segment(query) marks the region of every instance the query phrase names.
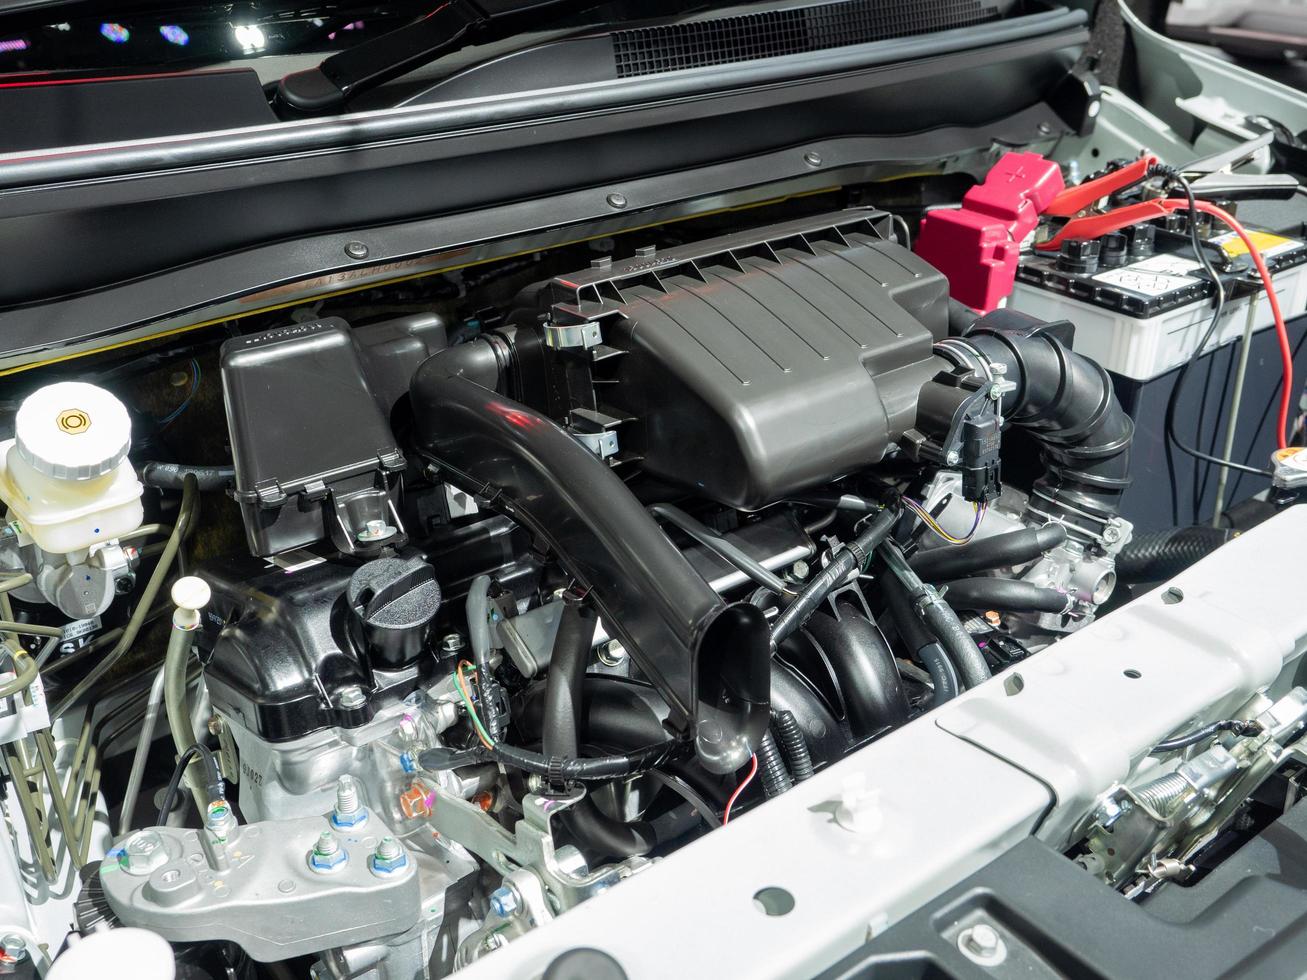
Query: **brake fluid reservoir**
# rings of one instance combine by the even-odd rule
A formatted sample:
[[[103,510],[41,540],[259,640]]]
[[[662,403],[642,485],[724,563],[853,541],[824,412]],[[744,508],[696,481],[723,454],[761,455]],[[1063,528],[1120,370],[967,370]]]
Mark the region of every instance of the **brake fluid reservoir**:
[[[16,416],[14,439],[0,443],[0,498],[9,508],[9,520],[19,522],[21,535],[49,553],[64,554],[80,551],[135,530],[143,520],[142,487],[127,456],[130,445],[130,418],[124,405],[108,391],[85,382],[63,382],[42,387],[23,401]]]

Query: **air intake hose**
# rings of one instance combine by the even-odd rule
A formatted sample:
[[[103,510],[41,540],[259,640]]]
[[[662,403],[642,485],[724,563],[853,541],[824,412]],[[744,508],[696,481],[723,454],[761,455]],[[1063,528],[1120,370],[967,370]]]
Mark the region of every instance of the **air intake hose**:
[[[677,728],[692,731],[699,759],[710,772],[729,773],[746,763],[769,724],[770,633],[763,611],[747,603],[725,605],[665,535],[637,499],[609,467],[553,421],[523,403],[499,393],[511,384],[512,343],[496,335],[446,349],[426,360],[413,377],[411,395],[418,446],[423,456],[437,467],[441,478],[484,499],[528,529],[547,546],[667,701]]]
[[[1045,475],[1036,482],[1030,504],[1031,511],[1097,535],[1105,522],[1119,514],[1121,496],[1129,484],[1129,454],[1134,424],[1115,398],[1109,375],[1099,364],[1070,350],[1073,329],[1068,322],[1050,324],[1018,312],[1000,309],[975,320],[959,343],[969,347],[990,370],[999,365],[1013,388],[1002,397],[1001,407],[1005,418],[1027,430],[1040,442]]]
[[[1176,576],[1229,541],[1235,535],[1231,529],[1200,526],[1174,528],[1133,537],[1116,558],[1116,570],[1120,581],[1133,584],[1164,581]]]

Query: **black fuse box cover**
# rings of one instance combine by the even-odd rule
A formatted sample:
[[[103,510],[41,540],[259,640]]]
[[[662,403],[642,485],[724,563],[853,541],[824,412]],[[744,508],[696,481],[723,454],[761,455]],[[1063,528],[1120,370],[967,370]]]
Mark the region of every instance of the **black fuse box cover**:
[[[368,384],[349,326],[336,317],[227,340],[221,349],[221,369],[229,431],[236,474],[235,496],[241,507],[251,552],[265,557],[329,538],[342,552],[358,551],[359,534],[369,521],[381,521],[390,528],[398,524],[392,499],[406,462]]]

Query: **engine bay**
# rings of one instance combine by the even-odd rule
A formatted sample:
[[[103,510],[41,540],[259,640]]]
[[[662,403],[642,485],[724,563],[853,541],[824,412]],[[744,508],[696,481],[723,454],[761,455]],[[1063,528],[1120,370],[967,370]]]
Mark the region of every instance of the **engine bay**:
[[[1119,135],[1136,107],[1113,91],[1085,111],[1129,150],[994,141],[952,169],[914,174],[885,162],[885,173],[816,188],[770,185],[623,228],[528,228],[441,253],[439,269],[383,268],[261,296],[253,309],[7,367],[0,413],[0,761],[6,774],[0,973],[76,980],[100,957],[126,961],[141,978],[389,980],[458,976],[635,977],[718,972],[722,935],[741,933],[731,976],[863,976],[910,958],[923,976],[1012,971],[1053,976],[1115,971],[1044,938],[994,881],[1066,874],[1137,909],[1180,907],[1301,815],[1307,616],[1297,598],[1307,478],[1299,352],[1307,332],[1307,225],[1297,214],[1298,180],[1270,158],[1271,129],[1194,161]],[[362,240],[347,240],[350,259],[372,261]]]

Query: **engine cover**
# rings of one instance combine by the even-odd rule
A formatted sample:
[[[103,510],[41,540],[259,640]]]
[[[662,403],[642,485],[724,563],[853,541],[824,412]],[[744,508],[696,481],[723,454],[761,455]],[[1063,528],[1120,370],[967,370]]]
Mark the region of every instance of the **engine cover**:
[[[620,427],[621,449],[639,458],[646,473],[737,508],[751,509],[882,458],[890,445],[914,422],[918,390],[935,372],[930,347],[947,332],[948,284],[941,274],[890,238],[890,217],[880,211],[856,210],[797,221],[656,253],[647,250],[627,261],[597,264],[587,271],[553,280],[540,294],[556,338],[575,325],[598,324],[602,347],[585,359],[593,379],[593,405],[578,405],[614,419],[631,420]],[[565,384],[574,411],[579,402],[574,371]]]

